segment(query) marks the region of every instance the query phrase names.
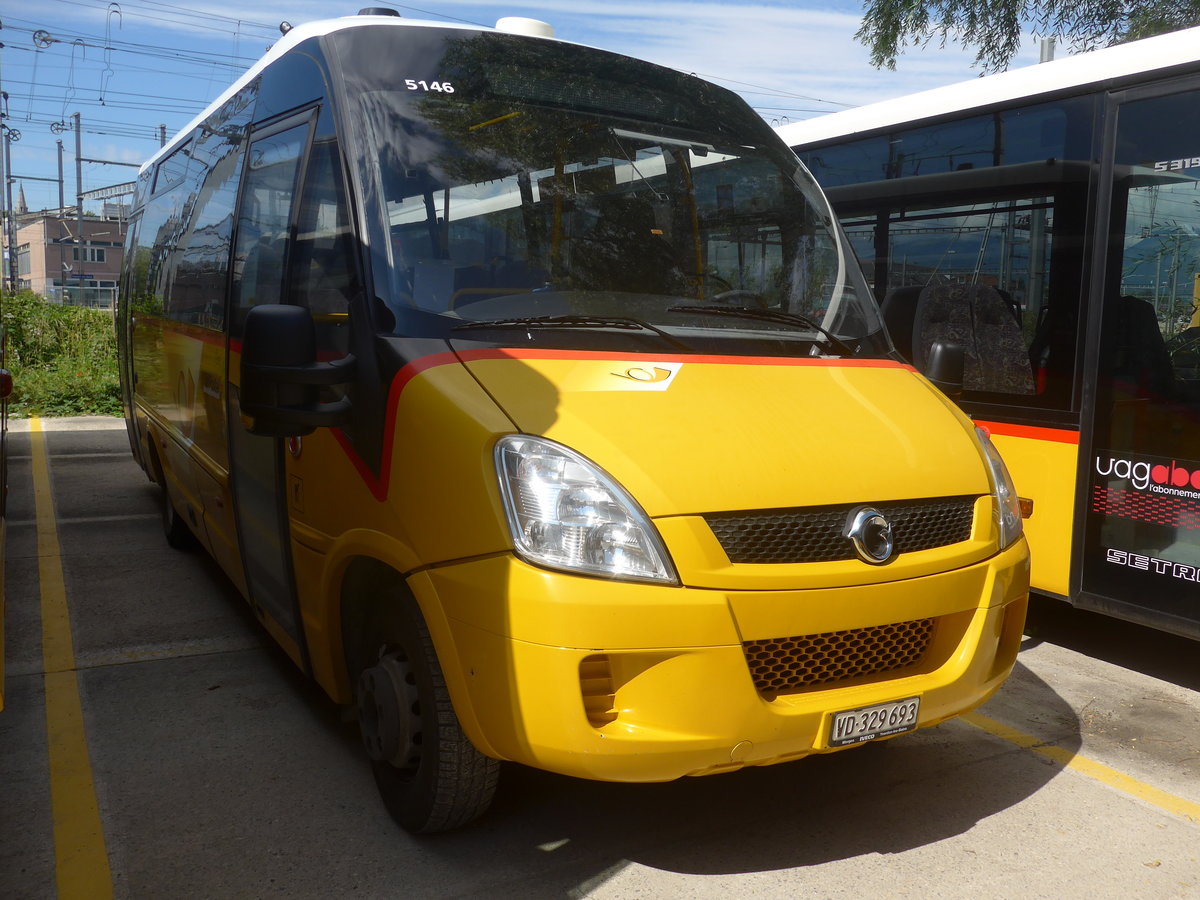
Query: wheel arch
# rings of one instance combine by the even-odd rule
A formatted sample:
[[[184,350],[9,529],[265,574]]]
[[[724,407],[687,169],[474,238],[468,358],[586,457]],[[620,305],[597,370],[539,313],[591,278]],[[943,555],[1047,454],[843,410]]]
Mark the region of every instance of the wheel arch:
[[[335,618],[339,626],[340,664],[336,666],[337,698],[343,702],[352,702],[357,678],[356,664],[362,665],[362,655],[387,625],[392,604],[408,603],[422,617],[429,632],[459,722],[466,735],[480,752],[495,758],[501,758],[484,735],[475,711],[450,624],[438,599],[414,588],[410,579],[388,563],[369,556],[358,556],[348,560],[344,567],[337,594],[339,607]]]
[[[143,468],[151,482],[161,487],[165,485],[165,473],[161,460],[161,456],[151,428],[147,428],[142,439],[144,457],[146,461]]]

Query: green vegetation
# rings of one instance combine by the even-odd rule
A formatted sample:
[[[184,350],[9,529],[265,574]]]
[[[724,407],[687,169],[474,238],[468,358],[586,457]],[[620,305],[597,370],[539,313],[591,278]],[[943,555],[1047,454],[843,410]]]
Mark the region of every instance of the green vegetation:
[[[14,387],[8,410],[15,416],[61,416],[94,414],[121,415],[114,323],[111,311],[50,304],[33,292],[23,291],[16,294],[5,292],[0,300],[0,316],[7,339],[6,367],[13,375]]]
[[[1200,0],[969,0],[865,0],[863,20],[856,38],[870,49],[872,66],[896,69],[897,57],[905,46],[924,46],[934,41],[957,43],[977,50],[975,63],[988,73],[1006,70],[1030,30],[1040,38],[1056,38],[1064,50],[1079,52],[1200,25]]]

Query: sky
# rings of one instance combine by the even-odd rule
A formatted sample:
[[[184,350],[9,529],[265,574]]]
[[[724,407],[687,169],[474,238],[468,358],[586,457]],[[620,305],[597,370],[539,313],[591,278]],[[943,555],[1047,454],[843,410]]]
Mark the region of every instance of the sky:
[[[73,205],[77,187],[72,114],[80,113],[82,158],[138,165],[158,149],[160,124],[172,136],[259,58],[279,36],[279,25],[354,14],[366,4],[391,6],[409,18],[492,25],[502,16],[524,16],[550,22],[559,38],[634,56],[695,74],[739,92],[769,123],[782,124],[977,77],[973,53],[954,45],[908,49],[893,72],[870,67],[867,49],[854,39],[863,11],[859,2],[800,0],[695,0],[540,0],[499,4],[462,0],[433,0],[420,7],[335,0],[258,0],[254,5],[226,0],[160,2],[156,0],[0,0],[0,87],[7,95],[5,125],[21,138],[11,144],[14,203],[22,186],[30,210],[58,206],[58,140],[63,142],[66,204]],[[134,180],[133,166],[84,162],[81,187],[87,191]],[[1037,41],[1030,35],[1013,68],[1038,62]],[[84,209],[98,211],[98,202],[88,201]]]

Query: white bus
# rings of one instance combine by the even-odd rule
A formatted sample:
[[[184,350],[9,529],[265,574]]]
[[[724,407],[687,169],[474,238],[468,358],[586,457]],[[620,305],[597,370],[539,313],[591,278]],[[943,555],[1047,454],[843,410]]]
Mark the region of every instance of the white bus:
[[[1200,636],[1200,214],[1200,29],[1191,29],[816,118],[777,129],[825,189],[869,277],[898,350],[920,368],[931,340],[952,338],[968,348],[963,409],[991,431],[1014,473],[1019,493],[1035,502],[1027,530],[1033,553],[1033,588],[1074,604],[1193,637]]]

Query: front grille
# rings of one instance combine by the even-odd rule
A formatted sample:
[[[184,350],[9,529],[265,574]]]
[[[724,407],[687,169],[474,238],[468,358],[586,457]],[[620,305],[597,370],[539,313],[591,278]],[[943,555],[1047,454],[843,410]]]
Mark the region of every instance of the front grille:
[[[895,672],[916,665],[923,658],[933,636],[935,619],[924,619],[866,628],[756,641],[743,642],[744,653],[756,687],[760,693],[771,696],[781,693],[796,692],[857,678]]]
[[[765,563],[769,564],[827,562],[857,558],[852,545],[843,533],[850,512],[862,504],[841,505],[706,515],[705,519],[733,564]],[[895,553],[917,552],[967,540],[970,536],[976,497],[965,496],[872,505],[892,522]]]

